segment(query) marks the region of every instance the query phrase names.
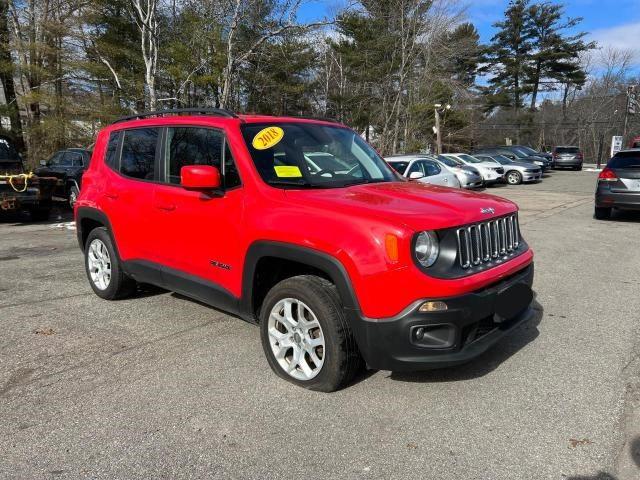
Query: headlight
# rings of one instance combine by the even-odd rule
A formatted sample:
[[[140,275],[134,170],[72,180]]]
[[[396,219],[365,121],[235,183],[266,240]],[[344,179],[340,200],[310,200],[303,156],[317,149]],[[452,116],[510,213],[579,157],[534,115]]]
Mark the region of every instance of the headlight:
[[[417,235],[415,246],[415,253],[416,259],[423,267],[429,267],[433,265],[437,259],[439,254],[439,243],[437,235],[431,231],[424,231]]]
[[[544,162],[538,161],[534,161],[535,164],[539,166],[544,166]]]

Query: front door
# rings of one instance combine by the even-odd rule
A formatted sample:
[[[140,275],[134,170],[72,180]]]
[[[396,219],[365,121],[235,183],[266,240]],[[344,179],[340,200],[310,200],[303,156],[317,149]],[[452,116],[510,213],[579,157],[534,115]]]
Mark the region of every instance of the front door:
[[[222,130],[195,126],[176,126],[165,129],[161,181],[156,187],[153,204],[158,259],[166,268],[167,287],[176,291],[182,291],[185,285],[196,285],[214,287],[239,298],[241,289],[241,257],[240,238],[243,221],[243,189],[229,148]],[[221,172],[223,187],[220,191],[201,191],[187,190],[180,185],[180,172],[182,167],[189,165],[209,165],[217,167]]]

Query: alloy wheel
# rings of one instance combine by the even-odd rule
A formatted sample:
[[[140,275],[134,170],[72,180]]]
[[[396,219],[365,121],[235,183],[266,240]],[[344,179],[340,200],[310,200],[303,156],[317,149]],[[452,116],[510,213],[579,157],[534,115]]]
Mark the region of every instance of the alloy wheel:
[[[105,290],[108,288],[111,281],[111,261],[109,252],[106,246],[101,240],[96,238],[90,243],[87,254],[88,258],[88,268],[91,280],[96,287],[101,290]]]
[[[510,172],[507,177],[507,180],[509,184],[513,185],[517,185],[520,181],[520,175],[516,172]]]
[[[323,332],[317,317],[307,305],[299,300],[292,298],[286,298],[277,302],[272,309],[269,316],[267,330],[271,349],[278,364],[287,374],[298,380],[307,381],[312,379],[321,371],[325,357],[325,341]]]

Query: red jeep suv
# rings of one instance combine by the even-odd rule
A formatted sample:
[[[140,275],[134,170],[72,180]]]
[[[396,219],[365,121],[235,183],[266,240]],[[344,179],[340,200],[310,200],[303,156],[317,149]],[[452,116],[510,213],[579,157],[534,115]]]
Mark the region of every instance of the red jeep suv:
[[[450,366],[472,360],[532,314],[533,254],[521,236],[515,203],[487,195],[405,181],[353,130],[332,121],[306,118],[236,115],[222,109],[158,111],[118,121],[100,131],[75,209],[78,236],[90,285],[101,299],[119,299],[134,293],[137,282],[153,284],[189,296],[260,326],[262,345],[271,368],[281,377],[311,390],[334,391],[347,383],[364,362],[369,368],[398,371]]]

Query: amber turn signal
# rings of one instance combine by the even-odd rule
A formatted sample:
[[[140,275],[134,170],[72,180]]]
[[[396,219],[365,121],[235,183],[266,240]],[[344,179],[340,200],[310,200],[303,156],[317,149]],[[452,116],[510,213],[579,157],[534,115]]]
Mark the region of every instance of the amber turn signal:
[[[444,311],[448,309],[447,304],[441,301],[429,301],[422,304],[419,309],[420,312],[427,312]]]
[[[393,262],[397,262],[399,258],[398,249],[398,240],[396,236],[388,233],[385,237],[385,247],[388,259]]]

